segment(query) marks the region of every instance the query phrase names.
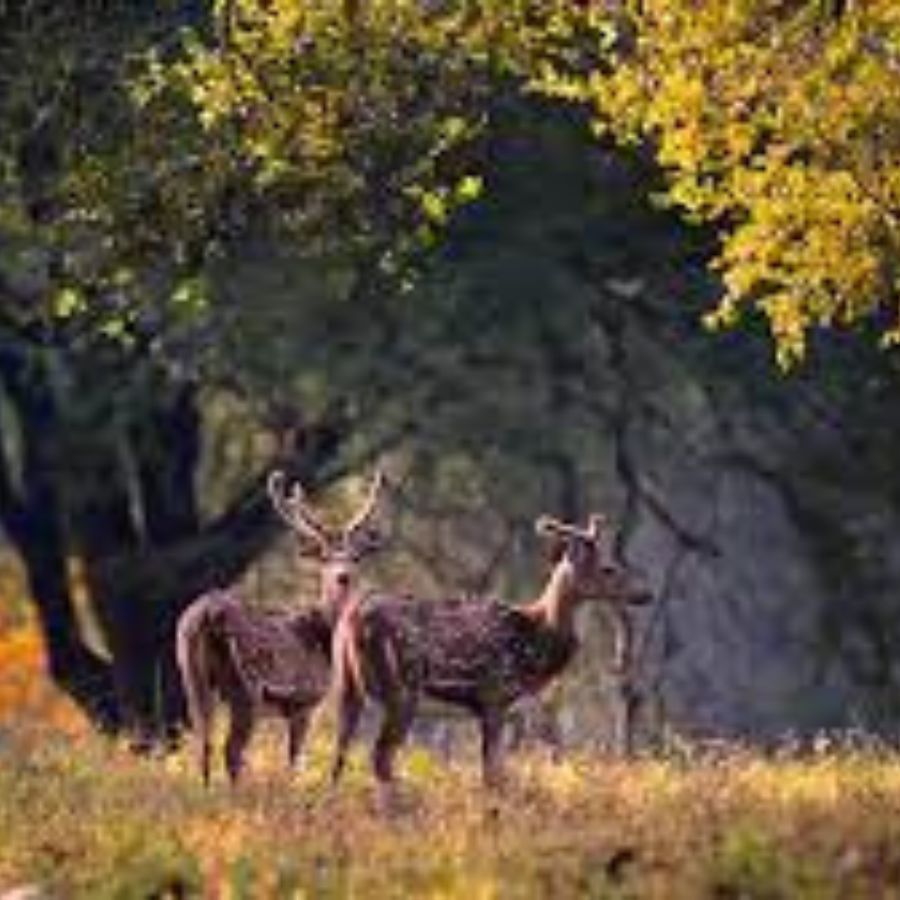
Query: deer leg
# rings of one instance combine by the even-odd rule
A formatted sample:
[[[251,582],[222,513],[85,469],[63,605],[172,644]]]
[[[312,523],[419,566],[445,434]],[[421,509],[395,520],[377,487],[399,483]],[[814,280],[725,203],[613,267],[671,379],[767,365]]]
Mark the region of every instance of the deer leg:
[[[482,746],[482,773],[483,783],[486,788],[493,789],[502,786],[503,776],[500,763],[501,741],[504,719],[502,712],[498,710],[485,710],[480,716],[480,723]]]
[[[195,733],[199,764],[204,785],[209,786],[211,779],[212,741],[215,707],[215,699],[211,686],[214,676],[202,657],[202,646],[197,647],[190,643],[187,638],[182,636],[179,645],[179,665],[182,673],[183,687],[190,726]]]
[[[342,694],[339,699],[338,720],[338,733],[334,760],[332,765],[331,780],[332,786],[336,786],[342,775],[346,762],[347,753],[355,735],[358,726],[364,703],[362,695],[356,689],[349,689]]]
[[[372,767],[377,780],[380,801],[383,807],[389,809],[394,803],[394,761],[397,751],[407,736],[415,715],[416,703],[416,696],[406,696],[392,701],[384,706],[384,716],[379,733],[374,744],[372,755]]]
[[[200,748],[199,753],[200,766],[204,785],[208,787],[211,780],[211,764],[212,754],[211,731],[211,722],[205,720],[200,727],[199,744]]]
[[[236,784],[239,779],[243,764],[243,755],[252,735],[254,723],[253,708],[248,704],[236,704],[231,706],[231,714],[228,734],[225,746],[225,759],[227,771],[232,784]]]
[[[406,697],[386,705],[382,725],[374,746],[372,758],[373,769],[380,783],[393,782],[393,764],[396,751],[406,738],[415,715],[416,702],[415,697]]]
[[[288,767],[294,768],[302,751],[309,725],[310,713],[308,708],[288,714]]]
[[[197,711],[191,710],[191,722],[197,749],[197,755],[203,783],[207,788],[211,782],[212,740],[213,716],[207,711]]]

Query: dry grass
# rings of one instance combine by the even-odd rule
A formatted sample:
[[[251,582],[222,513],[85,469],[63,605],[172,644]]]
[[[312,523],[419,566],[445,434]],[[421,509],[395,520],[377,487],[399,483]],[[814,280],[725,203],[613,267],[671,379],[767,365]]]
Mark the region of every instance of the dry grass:
[[[413,747],[402,755],[409,809],[389,819],[377,812],[368,772],[358,756],[345,785],[334,795],[325,786],[330,739],[327,720],[319,724],[306,769],[296,777],[284,773],[282,737],[271,735],[253,745],[248,782],[235,792],[219,781],[210,791],[202,788],[189,750],[163,758],[141,757],[87,732],[75,713],[42,678],[39,641],[27,625],[11,623],[0,629],[0,897],[14,887],[35,886],[39,896],[70,898],[204,897],[209,898],[541,898],[548,897],[661,898],[900,898],[900,754],[822,745],[812,754],[768,757],[734,748],[713,755],[682,748],[665,756],[624,762],[577,755],[556,764],[535,753],[510,758],[511,786],[500,796],[483,796],[471,757],[450,766]]]
[[[809,757],[776,759],[735,751],[717,759],[638,760],[628,763],[573,757],[558,765],[534,755],[517,758],[510,767],[514,781],[502,797],[482,797],[471,764],[449,767],[414,748],[404,756],[409,810],[388,819],[377,812],[367,773],[358,762],[346,786],[333,796],[325,789],[326,740],[317,740],[305,772],[291,779],[281,770],[280,749],[272,740],[260,742],[252,756],[252,777],[236,793],[221,784],[206,792],[199,784],[192,757],[185,752],[163,759],[141,758],[92,736],[66,736],[40,729],[7,733],[0,747],[0,890],[33,883],[57,897],[455,897],[868,898],[900,893],[900,759],[874,752],[827,750]]]

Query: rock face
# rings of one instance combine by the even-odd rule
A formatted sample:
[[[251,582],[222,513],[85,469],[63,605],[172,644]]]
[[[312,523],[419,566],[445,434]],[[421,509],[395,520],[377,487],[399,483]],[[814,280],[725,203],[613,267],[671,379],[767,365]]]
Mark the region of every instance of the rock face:
[[[561,258],[556,276],[544,282],[558,287],[557,334],[565,336],[566,366],[550,369],[570,387],[553,409],[575,466],[577,505],[605,509],[623,525],[625,554],[650,575],[660,599],[641,624],[648,640],[643,656],[644,723],[658,732],[661,722],[677,731],[776,740],[790,732],[808,735],[822,729],[860,728],[891,735],[900,723],[900,521],[900,467],[896,462],[900,438],[900,368],[895,357],[865,340],[817,336],[805,368],[785,375],[775,368],[768,339],[749,326],[734,334],[710,335],[699,320],[718,292],[679,225],[634,201],[642,192],[632,169],[608,157],[592,171],[603,201],[586,233],[587,259]],[[587,622],[583,630],[590,645],[563,706],[573,735],[603,733],[608,711],[592,723],[590,709],[597,710],[597,685],[605,684],[602,623]],[[578,417],[580,395],[590,398],[593,420]]]
[[[745,347],[734,370],[718,364],[728,351],[717,350],[718,359],[699,358],[692,352],[703,336],[667,346],[644,327],[626,346],[628,363],[640,376],[626,379],[625,405],[635,412],[611,438],[618,463],[606,469],[603,490],[627,521],[626,555],[651,575],[657,590],[657,607],[640,624],[646,643],[640,653],[646,735],[665,727],[680,733],[737,737],[767,742],[829,729],[861,729],[889,735],[896,729],[900,707],[896,662],[900,657],[900,532],[898,528],[896,475],[891,460],[897,443],[896,378],[891,361],[860,348],[851,358],[825,349],[826,366],[796,376],[781,377]],[[603,683],[602,667],[592,677]],[[573,708],[585,708],[583,694]]]
[[[680,473],[678,492],[665,492],[666,475],[660,475],[661,500],[683,526],[707,539],[708,545],[693,548],[655,516],[642,514],[628,551],[654,576],[658,590],[658,610],[640,625],[649,640],[642,676],[655,690],[667,723],[678,732],[774,739],[785,733],[827,727],[846,727],[855,720],[849,702],[850,686],[837,658],[828,659],[819,640],[823,607],[834,585],[828,584],[815,551],[787,504],[777,482],[740,466],[724,466],[689,477]]]

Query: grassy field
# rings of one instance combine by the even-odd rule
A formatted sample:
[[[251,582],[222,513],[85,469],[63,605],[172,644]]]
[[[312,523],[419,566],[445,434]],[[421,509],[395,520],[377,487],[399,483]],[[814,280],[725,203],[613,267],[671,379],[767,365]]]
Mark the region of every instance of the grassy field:
[[[623,762],[576,756],[556,764],[535,753],[511,758],[512,783],[501,797],[483,797],[470,762],[449,766],[414,748],[403,756],[409,810],[390,818],[378,814],[363,760],[358,756],[346,786],[333,796],[325,787],[327,740],[318,738],[303,772],[291,778],[282,771],[279,750],[271,737],[255,745],[248,782],[235,792],[221,784],[203,790],[189,752],[158,759],[138,757],[91,735],[63,735],[57,730],[11,728],[0,735],[0,892],[31,885],[43,896],[69,898],[207,897],[212,898],[329,897],[528,898],[558,897],[759,898],[900,897],[900,758],[879,753],[828,749],[804,758],[767,758],[735,750],[715,759],[685,756]]]

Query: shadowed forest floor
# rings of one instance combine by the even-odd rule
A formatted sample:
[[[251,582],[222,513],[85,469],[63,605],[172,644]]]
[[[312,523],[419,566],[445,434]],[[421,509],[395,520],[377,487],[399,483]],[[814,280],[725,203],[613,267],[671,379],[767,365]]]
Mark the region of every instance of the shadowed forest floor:
[[[346,785],[333,796],[325,787],[329,741],[322,727],[302,773],[285,776],[275,734],[254,744],[247,783],[233,793],[220,779],[210,791],[200,786],[193,755],[186,750],[166,758],[137,758],[121,747],[89,735],[63,735],[57,730],[12,728],[0,735],[0,891],[32,885],[38,896],[108,898],[204,896],[218,898],[327,897],[530,898],[535,897],[786,898],[870,898],[900,895],[900,757],[882,752],[826,749],[804,758],[767,757],[734,749],[714,758],[686,755],[623,762],[575,756],[555,764],[536,751],[510,757],[511,785],[502,796],[486,798],[479,790],[471,760],[450,766],[413,747],[403,757],[408,810],[389,819],[377,813],[368,773],[358,752]]]

